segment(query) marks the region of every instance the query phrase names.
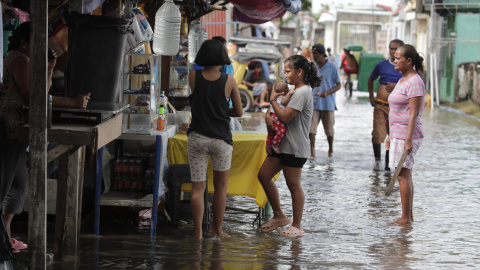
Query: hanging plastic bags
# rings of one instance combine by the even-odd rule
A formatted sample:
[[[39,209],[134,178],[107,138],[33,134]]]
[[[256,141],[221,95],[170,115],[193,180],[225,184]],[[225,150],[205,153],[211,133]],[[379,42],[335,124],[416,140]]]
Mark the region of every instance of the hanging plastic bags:
[[[144,36],[147,41],[151,41],[153,37],[153,31],[145,16],[143,11],[138,7],[136,7],[132,9],[139,23],[139,26],[141,26],[141,29]]]

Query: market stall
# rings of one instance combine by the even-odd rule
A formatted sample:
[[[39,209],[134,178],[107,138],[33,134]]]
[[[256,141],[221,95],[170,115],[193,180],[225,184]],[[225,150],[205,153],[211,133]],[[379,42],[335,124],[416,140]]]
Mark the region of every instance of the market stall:
[[[267,202],[266,194],[256,176],[266,157],[265,144],[266,134],[262,133],[250,132],[232,131],[233,143],[232,163],[228,183],[227,194],[232,195],[239,195],[254,198],[257,205],[263,208]],[[168,152],[168,159],[170,164],[188,164],[187,149],[187,136],[183,134],[178,134],[169,139]],[[213,194],[213,172],[210,160],[208,170],[208,192]],[[181,191],[191,192],[191,184],[184,184]]]
[[[146,21],[154,26],[155,12],[164,1],[150,1],[143,7],[145,12],[135,5],[131,12],[123,13],[123,1],[97,1],[71,0],[67,2],[51,0],[47,2],[31,1],[30,6],[32,27],[31,32],[30,110],[29,125],[23,128],[24,139],[29,138],[31,160],[30,173],[30,197],[34,204],[29,213],[29,247],[31,268],[46,265],[46,213],[47,197],[46,164],[53,159],[60,156],[62,160],[59,171],[57,193],[55,251],[55,260],[63,260],[63,247],[71,246],[75,248],[78,241],[82,196],[83,170],[85,151],[96,158],[95,232],[99,234],[100,205],[151,207],[155,216],[160,198],[163,194],[160,189],[165,171],[167,143],[172,142],[172,149],[185,147],[186,135],[174,135],[178,127],[166,123],[181,125],[185,121],[168,115],[168,111],[182,110],[186,105],[186,98],[190,94],[186,75],[193,65],[186,57],[189,53],[188,38],[190,23],[213,10],[224,10],[228,0],[211,0],[207,6],[201,1],[174,1],[181,11],[181,28],[178,52],[159,55],[150,45],[153,33]],[[53,122],[52,128],[47,130],[47,91],[38,91],[39,88],[47,90],[48,80],[46,67],[47,51],[53,44],[70,62],[63,66],[66,75],[67,96],[109,88],[114,92],[106,94],[99,91],[92,93],[92,101],[85,111],[74,112],[74,118],[89,119],[96,117],[94,122],[70,125]],[[144,189],[139,197],[139,180],[125,180],[126,176],[114,175],[110,182],[101,183],[106,178],[103,163],[103,147],[117,139],[136,142],[141,141],[149,142],[154,150],[154,186],[150,193]],[[245,164],[234,164],[233,179],[229,187],[229,194],[237,194],[256,198],[258,206],[264,206],[267,201],[255,175],[264,158],[264,134],[234,134],[234,156],[255,156]],[[67,13],[75,13],[83,21],[85,13],[121,18],[122,14],[128,15],[117,25],[125,35],[124,48],[115,48],[115,55],[121,52],[121,58],[115,57],[114,61],[103,59],[106,54],[113,55],[110,47],[122,42],[117,42],[101,48],[85,49],[93,44],[84,44],[101,27],[95,27],[103,22],[88,23],[93,29],[87,29],[77,25],[71,20],[69,29],[65,28]],[[172,164],[186,162],[183,149],[168,154]],[[87,111],[100,108],[110,110],[112,103],[121,109],[109,115],[102,112],[92,116]],[[125,183],[136,192],[134,200],[128,196],[128,190],[114,190],[119,187],[125,189]],[[60,143],[62,145],[47,153],[46,146],[48,141]],[[154,215],[151,235],[155,236],[156,219]],[[171,99],[172,103],[164,101],[162,106],[162,94]],[[277,4],[282,2],[291,6],[291,1],[276,0]],[[141,175],[145,178],[148,172],[145,165]],[[94,37],[99,39],[106,36],[97,32]],[[123,40],[123,36],[115,36],[115,40]],[[175,98],[179,104],[172,109]],[[53,26],[54,34],[46,27]],[[100,45],[106,43],[95,40]],[[111,194],[104,191],[116,191]],[[280,6],[279,13],[284,12]]]

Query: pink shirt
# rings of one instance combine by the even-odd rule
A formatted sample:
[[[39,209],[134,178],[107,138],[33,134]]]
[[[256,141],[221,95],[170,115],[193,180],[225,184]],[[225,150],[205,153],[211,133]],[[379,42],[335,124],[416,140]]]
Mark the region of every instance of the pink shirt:
[[[425,90],[425,85],[420,75],[418,73],[407,80],[402,80],[397,83],[396,86],[389,96],[388,100],[390,109],[389,118],[390,136],[393,138],[405,140],[407,135],[409,118],[409,99],[415,97],[422,96],[422,102],[412,138],[413,140],[420,139],[424,137],[421,119],[422,114],[423,114]]]

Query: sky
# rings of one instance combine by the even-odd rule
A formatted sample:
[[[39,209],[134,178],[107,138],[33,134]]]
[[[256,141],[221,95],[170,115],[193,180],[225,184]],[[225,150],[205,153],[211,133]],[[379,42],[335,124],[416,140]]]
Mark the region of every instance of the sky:
[[[361,5],[371,6],[372,4],[377,5],[375,4],[380,4],[391,7],[393,11],[396,8],[397,4],[396,5],[396,0],[312,0],[312,11],[315,15],[315,13],[319,13],[321,10],[321,4],[328,4],[330,8],[330,10],[335,7],[338,7],[339,5],[343,5],[343,8],[347,8],[350,4],[354,6],[363,6]]]

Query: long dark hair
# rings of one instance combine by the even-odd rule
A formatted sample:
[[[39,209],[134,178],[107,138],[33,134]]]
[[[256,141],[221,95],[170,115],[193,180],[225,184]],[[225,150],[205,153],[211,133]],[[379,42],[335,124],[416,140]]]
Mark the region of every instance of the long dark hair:
[[[10,51],[18,49],[21,45],[21,41],[22,39],[26,41],[28,44],[30,41],[30,23],[29,21],[21,24],[12,32],[12,36],[9,38],[8,51]]]
[[[305,74],[304,78],[308,85],[309,85],[313,88],[319,86],[320,86],[321,82],[322,82],[322,78],[318,76],[316,67],[312,61],[311,63],[308,59],[301,55],[292,55],[285,60],[285,63],[287,63],[296,70],[301,69],[303,70]]]
[[[424,59],[418,53],[414,46],[413,46],[409,44],[405,44],[399,47],[400,48],[401,48],[403,52],[403,56],[407,59],[412,59],[412,64],[418,74],[423,75],[424,71],[423,64]]]

